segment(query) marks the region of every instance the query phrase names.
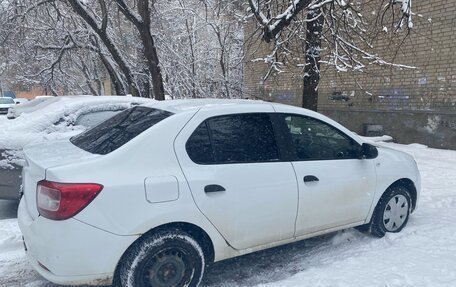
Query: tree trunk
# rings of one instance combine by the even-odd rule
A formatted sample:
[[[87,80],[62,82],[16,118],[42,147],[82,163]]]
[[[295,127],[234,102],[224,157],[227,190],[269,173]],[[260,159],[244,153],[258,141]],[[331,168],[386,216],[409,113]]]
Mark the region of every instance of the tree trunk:
[[[153,97],[157,100],[165,100],[164,94],[164,90],[163,81],[161,70],[159,66],[159,61],[154,41],[150,32],[150,27],[141,27],[140,32],[141,38],[144,45],[144,54],[147,60],[149,70],[152,81],[152,87]]]
[[[67,1],[72,8],[74,12],[80,16],[92,29],[99,37],[124,75],[127,83],[129,92],[134,96],[141,96],[139,91],[134,80],[133,74],[129,66],[122,56],[121,53],[110,36],[107,31],[107,13],[104,1],[100,1],[100,4],[102,4],[103,16],[103,21],[101,27],[98,26],[93,17],[89,15],[84,6],[78,1]]]
[[[319,8],[315,10],[312,10],[307,13],[307,28],[306,37],[305,60],[305,65],[303,83],[302,108],[303,107],[317,112],[318,100],[318,87],[320,79],[320,62],[321,42],[323,23],[324,19]]]
[[[185,20],[187,34],[189,42],[190,49],[191,63],[192,79],[191,77],[192,93],[192,98],[196,98],[197,97],[196,86],[196,66],[195,53],[193,43],[193,32],[190,28],[190,26],[188,22],[188,19]],[[181,7],[184,8],[184,7],[181,3]]]
[[[157,50],[150,29],[150,13],[149,0],[142,0],[138,2],[138,11],[142,19],[142,24],[138,27],[143,44],[144,48],[144,55],[147,60],[148,66],[149,71],[152,79],[152,85],[153,97],[157,100],[165,100],[164,93],[163,79],[159,65],[159,59],[157,54]]]
[[[113,67],[111,63],[107,58],[101,51],[99,54],[100,59],[109,75],[116,94],[117,95],[124,95],[126,94],[126,90],[124,84],[123,86],[123,82],[118,73],[116,73],[115,67]]]
[[[159,60],[154,40],[150,30],[151,16],[149,4],[149,0],[138,0],[137,5],[138,13],[141,19],[138,19],[135,14],[134,16],[124,0],[116,0],[121,12],[133,23],[138,30],[143,46],[143,53],[147,63],[148,68],[152,81],[152,89],[153,97],[157,100],[165,100],[164,93],[163,78],[159,64]]]

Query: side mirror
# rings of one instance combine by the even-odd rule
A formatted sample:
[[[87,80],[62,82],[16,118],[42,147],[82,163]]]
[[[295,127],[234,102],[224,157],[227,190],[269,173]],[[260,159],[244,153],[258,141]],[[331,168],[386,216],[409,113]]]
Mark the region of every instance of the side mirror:
[[[367,143],[363,143],[361,147],[361,154],[363,159],[373,159],[377,157],[378,155],[378,151],[376,147],[372,145]]]

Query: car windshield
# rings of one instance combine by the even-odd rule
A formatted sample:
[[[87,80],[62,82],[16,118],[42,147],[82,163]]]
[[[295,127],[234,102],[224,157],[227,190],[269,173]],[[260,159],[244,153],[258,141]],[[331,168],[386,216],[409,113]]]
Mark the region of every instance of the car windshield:
[[[14,104],[14,100],[12,98],[6,97],[4,98],[0,98],[0,104]]]
[[[82,149],[91,153],[105,155],[119,148],[137,136],[144,131],[166,118],[172,115],[172,113],[166,111],[140,106],[138,106],[124,111],[107,120],[87,131],[70,139],[73,144]]]

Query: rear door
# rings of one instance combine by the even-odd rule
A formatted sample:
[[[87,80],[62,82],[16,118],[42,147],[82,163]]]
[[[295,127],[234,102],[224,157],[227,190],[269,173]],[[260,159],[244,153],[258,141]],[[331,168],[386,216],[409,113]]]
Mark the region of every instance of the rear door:
[[[219,115],[204,111],[200,111],[183,130],[176,140],[175,149],[197,206],[208,219],[219,231],[231,246],[237,249],[244,249],[291,238],[293,237],[297,210],[298,193],[296,179],[291,162],[281,161],[272,123],[268,112],[274,111],[266,106],[253,112]],[[230,108],[225,108],[225,113]]]

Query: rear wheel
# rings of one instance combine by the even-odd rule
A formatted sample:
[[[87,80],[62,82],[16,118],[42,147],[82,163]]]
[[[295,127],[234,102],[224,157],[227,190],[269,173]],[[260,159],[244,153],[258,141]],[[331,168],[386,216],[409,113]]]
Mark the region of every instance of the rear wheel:
[[[119,264],[116,276],[114,280],[114,286],[149,287],[178,287],[185,286],[194,287],[198,286],[202,278],[205,264],[203,252],[200,246],[191,236],[186,233],[176,229],[159,232],[155,234],[146,235],[131,246],[127,251]]]
[[[407,224],[411,208],[411,198],[407,189],[400,186],[396,186],[388,189],[379,201],[376,207],[370,223],[368,225],[360,227],[359,229],[367,229],[373,236],[382,237],[388,232],[396,233],[401,231]]]

